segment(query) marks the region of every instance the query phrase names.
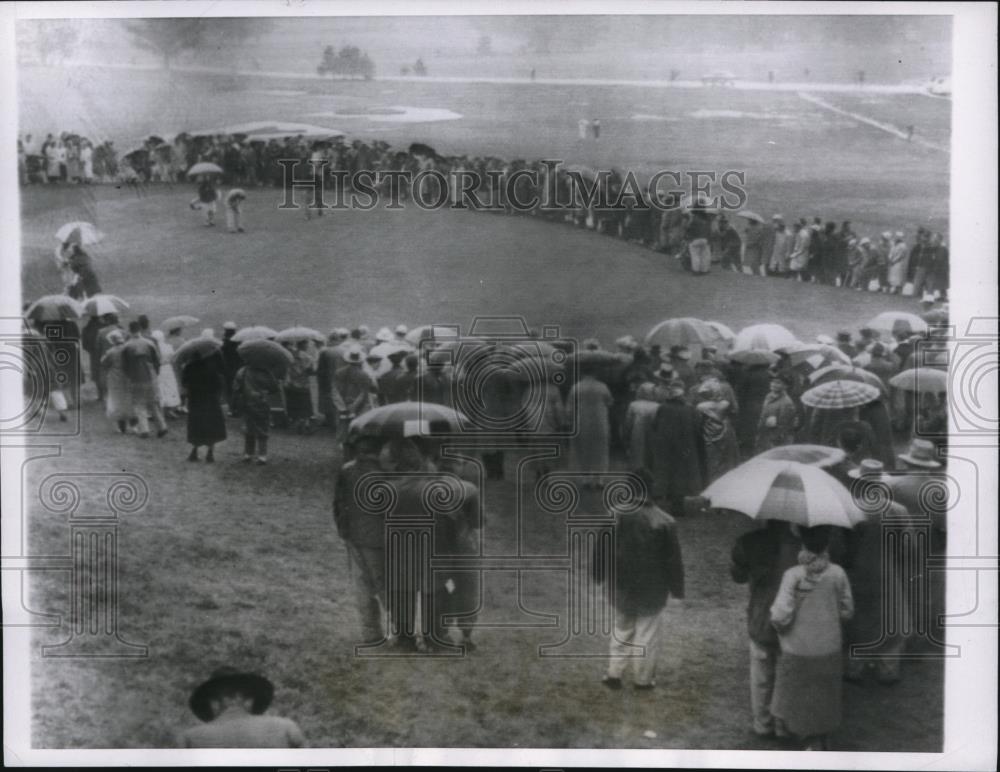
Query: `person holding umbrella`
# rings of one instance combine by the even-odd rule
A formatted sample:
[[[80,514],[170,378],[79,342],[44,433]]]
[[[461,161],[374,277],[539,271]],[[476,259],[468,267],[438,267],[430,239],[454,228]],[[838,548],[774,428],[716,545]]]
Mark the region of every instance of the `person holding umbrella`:
[[[707,461],[702,430],[702,418],[698,411],[685,401],[686,388],[683,380],[675,379],[667,386],[667,397],[658,408],[653,425],[644,465],[653,473],[655,482],[654,494],[665,502],[668,513],[674,516],[684,516],[684,497],[699,494],[705,486],[707,470]]]
[[[244,365],[236,374],[233,384],[233,399],[237,412],[243,415],[245,439],[243,462],[248,463],[252,461],[256,452],[256,463],[262,465],[267,463],[268,444],[272,398],[281,394],[281,382],[270,369],[259,366]]]
[[[226,384],[226,400],[231,416],[235,416],[233,409],[233,383],[236,373],[243,364],[237,351],[239,343],[233,339],[237,331],[237,324],[232,321],[226,321],[223,326],[223,336],[221,350],[223,361]]]
[[[214,347],[210,354],[195,358],[184,365],[182,371],[182,384],[187,396],[187,442],[192,446],[187,461],[198,462],[198,448],[206,445],[205,463],[214,463],[214,445],[225,440],[227,436],[226,425],[221,403],[226,391],[223,359],[217,341],[212,340]]]
[[[284,387],[287,414],[292,428],[302,435],[310,430],[314,413],[310,383],[310,378],[315,372],[315,363],[309,351],[310,342],[306,340],[299,340],[294,343],[293,358]]]
[[[214,219],[220,194],[211,173],[201,173],[199,179],[196,196],[190,203],[190,209],[200,209],[204,212],[206,228],[215,225]]]
[[[842,714],[841,703],[842,681],[842,625],[854,615],[854,605],[850,583],[843,568],[831,561],[828,549],[831,535],[829,526],[799,527],[802,548],[797,557],[797,564],[784,572],[774,601],[770,608],[770,619],[778,635],[781,651],[777,666],[771,711],[778,727],[804,741],[806,750],[828,750],[827,736],[840,725]]]

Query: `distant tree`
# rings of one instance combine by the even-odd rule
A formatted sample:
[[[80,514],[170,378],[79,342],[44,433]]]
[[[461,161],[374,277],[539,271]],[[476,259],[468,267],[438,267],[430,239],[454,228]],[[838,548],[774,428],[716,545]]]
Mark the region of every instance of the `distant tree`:
[[[328,74],[335,77],[359,77],[369,80],[373,78],[375,73],[375,65],[367,53],[362,51],[357,46],[346,46],[335,52],[334,46],[326,46],[323,53],[323,57],[316,71],[321,75]]]
[[[158,18],[127,21],[125,27],[134,44],[138,47],[156,54],[160,57],[164,68],[169,69],[176,57],[186,51],[195,49],[203,42],[205,35],[205,22],[201,19],[179,18]]]
[[[427,76],[427,68],[422,59],[423,58],[418,58],[413,66],[413,71],[415,75],[420,76]]]
[[[65,20],[37,20],[35,24],[35,46],[42,64],[47,64],[52,61],[65,59],[71,54],[80,37],[79,27],[71,21]]]
[[[488,35],[484,34],[479,37],[477,48],[477,54],[481,56],[490,56],[493,54],[492,45],[492,38]]]

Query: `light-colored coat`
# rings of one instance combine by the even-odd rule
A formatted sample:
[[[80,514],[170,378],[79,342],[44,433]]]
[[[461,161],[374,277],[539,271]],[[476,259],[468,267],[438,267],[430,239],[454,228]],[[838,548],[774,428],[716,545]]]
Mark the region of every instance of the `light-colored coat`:
[[[609,455],[610,431],[609,411],[613,403],[612,395],[606,384],[589,375],[584,375],[572,388],[569,397],[569,404],[577,407],[577,432],[570,441],[569,452],[569,469],[574,471],[602,473],[609,470]]]

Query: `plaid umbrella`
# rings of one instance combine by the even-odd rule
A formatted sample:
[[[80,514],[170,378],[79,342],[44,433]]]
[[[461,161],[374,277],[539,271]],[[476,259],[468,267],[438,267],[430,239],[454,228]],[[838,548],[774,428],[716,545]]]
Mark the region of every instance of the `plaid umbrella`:
[[[755,456],[753,460],[792,461],[822,468],[833,466],[843,461],[846,457],[846,453],[838,448],[812,444],[791,444],[793,445],[778,446]]]
[[[190,362],[207,358],[217,352],[221,351],[221,343],[218,339],[200,337],[188,341],[183,344],[175,351],[173,362],[181,371]]]
[[[865,519],[864,514],[855,503],[849,491],[836,479],[818,467],[796,462],[752,459],[722,476],[708,487],[702,495],[710,501],[712,508],[736,510],[754,519],[777,519],[808,527],[820,525],[830,525],[850,528]]]
[[[37,321],[54,321],[79,318],[82,314],[82,310],[77,301],[66,295],[48,295],[40,298],[32,303],[25,313],[26,318]]]
[[[843,409],[862,406],[879,398],[881,394],[878,388],[872,385],[856,381],[839,379],[823,383],[812,388],[803,393],[801,397],[802,403],[813,408],[823,410]]]
[[[890,334],[894,336],[898,334],[913,334],[926,332],[928,328],[927,323],[917,315],[905,312],[890,311],[881,313],[872,319],[866,326],[878,332]]]
[[[781,347],[794,345],[798,342],[795,336],[783,326],[775,324],[757,324],[745,328],[736,336],[733,346],[734,350],[759,349],[773,351]]]
[[[855,381],[868,384],[877,388],[884,398],[889,392],[885,384],[877,374],[856,366],[847,366],[838,363],[817,370],[808,377],[813,386],[837,380],[844,380]]]
[[[75,241],[82,246],[90,246],[98,243],[104,238],[104,234],[100,231],[91,223],[84,221],[73,221],[65,224],[58,229],[55,234],[55,238],[62,243],[66,243],[71,241]]]
[[[129,304],[117,296],[105,294],[97,294],[86,300],[83,307],[85,312],[91,316],[100,316],[106,314],[117,314],[129,309]]]
[[[256,340],[274,339],[278,334],[278,332],[268,327],[260,325],[243,328],[233,335],[233,340],[239,343]]]
[[[462,413],[446,406],[427,402],[406,401],[387,405],[368,411],[354,419],[349,425],[348,439],[355,439],[359,437],[373,437],[381,439],[412,436],[429,436],[456,433],[469,421]]]
[[[294,360],[292,353],[278,343],[264,339],[245,341],[238,346],[237,352],[244,363],[249,366],[274,371],[279,377],[284,375],[288,367]]]
[[[948,372],[939,369],[927,367],[918,367],[901,372],[890,379],[889,384],[894,387],[907,391],[922,393],[940,393],[948,391]]]
[[[695,318],[688,317],[668,319],[659,323],[650,330],[644,339],[647,345],[658,344],[663,348],[669,348],[676,345],[695,346],[713,345],[720,342],[721,336],[714,328],[705,322]]]
[[[771,365],[778,361],[778,355],[766,350],[756,349],[746,349],[729,353],[729,360],[737,362],[746,365]]]
[[[193,326],[199,323],[199,319],[189,315],[180,315],[165,319],[160,326],[162,330],[169,331],[176,329],[181,329]]]
[[[303,340],[311,340],[321,342],[325,342],[325,336],[317,330],[301,326],[295,326],[281,331],[274,336],[276,341],[283,342],[297,342]]]

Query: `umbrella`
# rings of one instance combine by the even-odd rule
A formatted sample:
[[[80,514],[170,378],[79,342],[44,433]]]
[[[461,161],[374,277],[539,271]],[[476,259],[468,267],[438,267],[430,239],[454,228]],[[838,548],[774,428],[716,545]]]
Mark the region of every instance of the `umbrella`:
[[[200,319],[187,315],[179,315],[164,320],[160,325],[161,329],[168,331],[190,327],[199,323]]]
[[[823,410],[843,409],[862,406],[880,398],[881,394],[878,388],[872,385],[853,380],[847,380],[837,379],[820,384],[811,388],[802,394],[801,399],[802,403],[813,408]]]
[[[409,146],[408,150],[411,155],[435,158],[437,157],[437,153],[434,148],[426,144],[414,142]]]
[[[735,510],[755,519],[777,519],[808,527],[826,525],[850,528],[864,520],[865,516],[855,503],[849,491],[839,481],[818,467],[792,461],[752,459],[727,473],[711,484],[703,493],[713,508]]]
[[[758,349],[745,349],[730,353],[729,360],[740,363],[744,365],[771,365],[778,361],[778,355],[769,351]]]
[[[317,330],[301,326],[295,326],[281,331],[274,336],[277,341],[282,342],[296,342],[304,340],[311,340],[319,342],[325,342],[325,336]]]
[[[735,216],[759,223],[764,223],[765,221],[764,217],[754,212],[747,210],[743,210],[736,213]]]
[[[804,343],[797,343],[792,346],[782,347],[787,353],[792,364],[797,365],[807,362],[819,361],[819,368],[826,364],[840,363],[849,367],[853,364],[849,356],[835,346],[818,343],[814,344]]]
[[[189,176],[195,176],[201,174],[222,174],[223,170],[216,164],[208,162],[200,162],[195,164],[188,169],[186,174]]]
[[[794,444],[775,447],[756,456],[752,460],[790,461],[822,468],[831,467],[843,461],[846,457],[846,453],[841,449],[827,446],[811,444]]]
[[[811,384],[816,385],[836,380],[845,380],[861,382],[878,388],[883,397],[888,394],[888,389],[880,377],[875,373],[853,365],[849,367],[841,364],[834,364],[814,371],[809,377]]]
[[[937,308],[922,314],[921,317],[929,326],[936,326],[947,325],[949,321],[949,313],[947,309],[941,308]]]
[[[928,324],[918,316],[911,313],[890,311],[881,313],[872,319],[866,326],[876,331],[890,334],[894,336],[898,334],[913,334],[927,332]]]
[[[73,221],[65,224],[58,229],[55,234],[55,238],[62,243],[66,243],[74,240],[82,246],[90,246],[98,243],[104,238],[104,234],[96,228],[93,224],[83,221]]]
[[[79,318],[82,314],[82,309],[77,301],[66,295],[46,295],[33,302],[24,314],[27,319],[38,321],[53,321]]]
[[[653,327],[645,337],[646,345],[658,344],[665,349],[675,345],[696,346],[714,345],[722,339],[720,333],[704,321],[695,318],[686,317],[665,320]]]
[[[233,340],[239,343],[256,340],[274,339],[279,333],[269,327],[256,325],[240,329],[233,337]]]
[[[294,359],[293,354],[280,344],[269,340],[259,339],[244,342],[239,345],[237,352],[244,363],[249,366],[275,371],[282,376]]]
[[[199,337],[188,341],[181,345],[174,353],[173,363],[181,370],[191,362],[207,358],[221,350],[221,342],[213,338],[203,338]]]
[[[736,337],[733,344],[734,350],[759,349],[773,351],[783,347],[795,345],[798,341],[794,335],[784,327],[776,324],[758,324],[744,328]]]
[[[106,294],[97,294],[86,300],[83,306],[83,310],[90,316],[100,316],[106,314],[117,314],[129,309],[129,304],[117,296]]]
[[[735,340],[736,334],[726,325],[716,321],[707,321],[706,324],[718,333],[719,337],[724,340],[731,343]]]
[[[891,386],[907,391],[923,393],[940,393],[948,391],[948,372],[939,369],[927,367],[918,367],[900,372],[888,381]]]
[[[407,401],[387,405],[370,410],[354,419],[350,424],[348,435],[351,440],[360,437],[372,437],[380,439],[388,439],[397,437],[435,435],[456,433],[462,430],[462,426],[468,423],[468,419],[461,413],[451,408],[435,403]]]
[[[410,352],[413,350],[410,346],[400,343],[388,341],[375,345],[367,354],[377,356],[387,359],[390,355],[402,352]]]

